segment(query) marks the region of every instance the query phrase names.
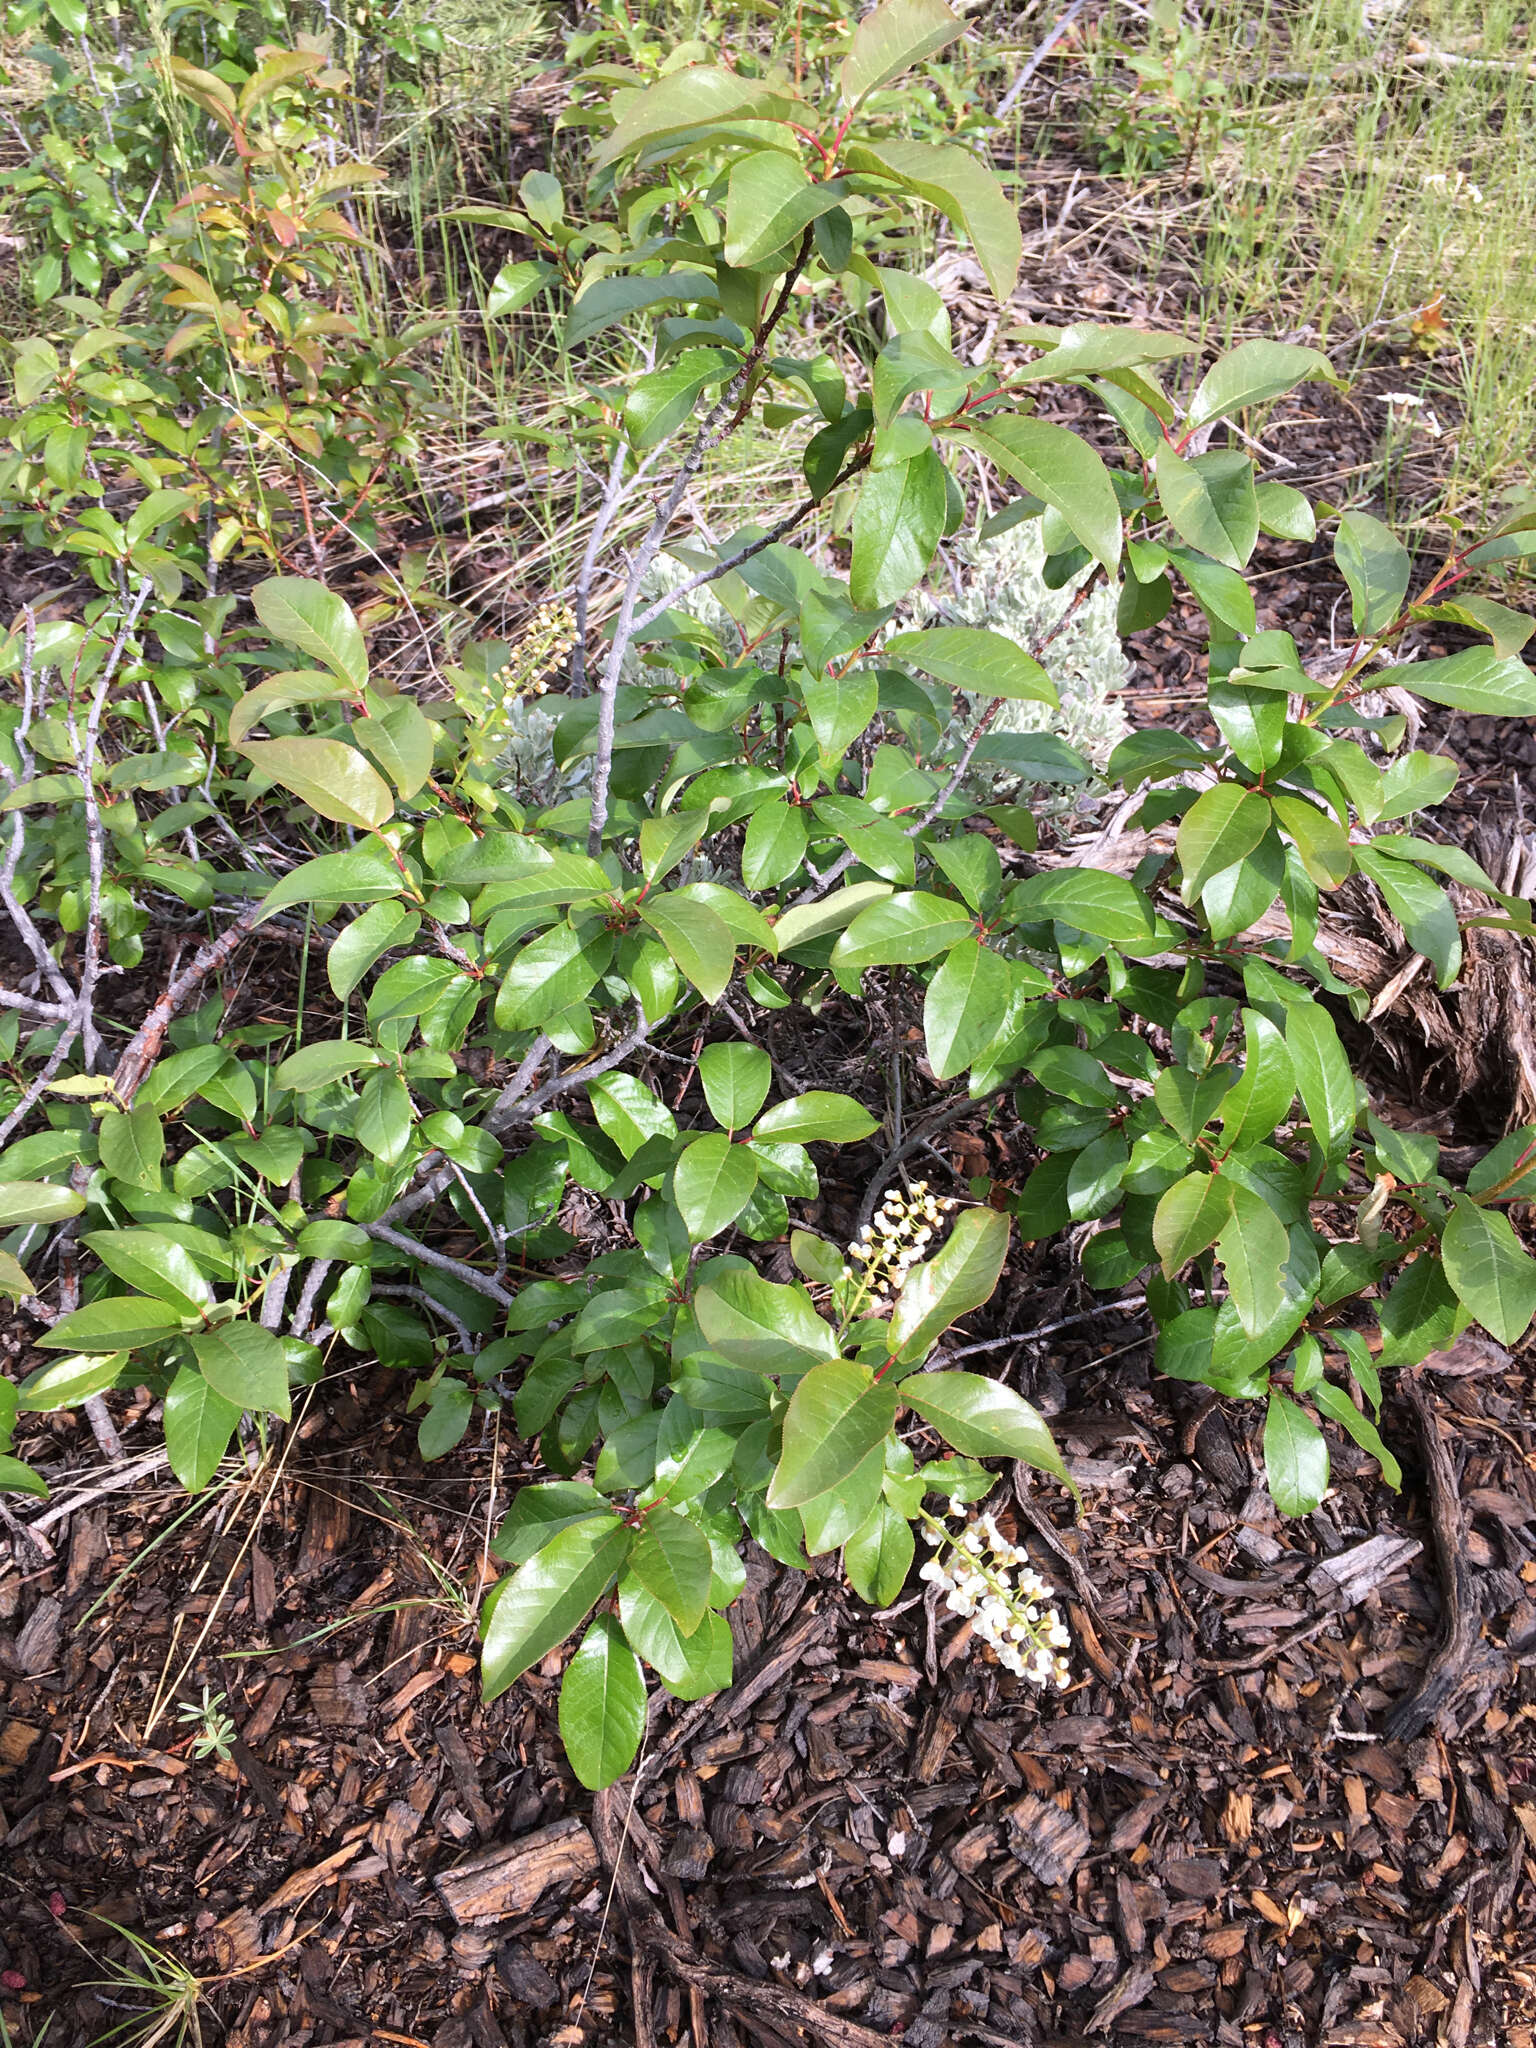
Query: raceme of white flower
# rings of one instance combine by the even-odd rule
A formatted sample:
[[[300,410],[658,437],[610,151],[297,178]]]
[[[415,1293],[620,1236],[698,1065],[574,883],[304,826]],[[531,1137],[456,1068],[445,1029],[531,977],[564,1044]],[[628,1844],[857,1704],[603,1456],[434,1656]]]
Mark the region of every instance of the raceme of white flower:
[[[947,1215],[959,1205],[953,1197],[935,1196],[926,1180],[914,1180],[905,1193],[897,1187],[887,1191],[871,1225],[865,1225],[847,1251],[848,1262],[842,1269],[843,1282],[859,1281],[851,1314],[866,1298],[876,1305],[898,1294],[909,1269],[928,1255]]]
[[[1030,1568],[1027,1552],[1004,1537],[991,1514],[983,1514],[955,1535],[940,1518],[922,1510],[926,1538],[938,1552],[921,1567],[919,1576],[943,1592],[947,1609],[970,1620],[975,1634],[994,1651],[1001,1666],[1032,1684],[1065,1689],[1071,1682],[1070,1665],[1061,1652],[1070,1644],[1070,1635],[1053,1601],[1055,1590]],[[950,1518],[964,1518],[964,1504],[951,1500]]]

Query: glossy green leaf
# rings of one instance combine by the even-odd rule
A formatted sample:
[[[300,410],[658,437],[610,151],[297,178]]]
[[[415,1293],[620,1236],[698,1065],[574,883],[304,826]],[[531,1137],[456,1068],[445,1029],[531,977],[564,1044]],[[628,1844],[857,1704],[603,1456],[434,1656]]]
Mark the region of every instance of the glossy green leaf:
[[[723,994],[735,967],[735,947],[732,933],[718,913],[703,902],[671,892],[638,905],[641,916],[655,932],[678,968],[708,1002],[717,1002]]]
[[[628,1640],[677,1698],[694,1701],[723,1690],[731,1682],[733,1658],[730,1627],[720,1615],[707,1611],[697,1629],[686,1637],[663,1606],[627,1572],[620,1580],[618,1594],[620,1617]]]
[[[1127,878],[1091,868],[1064,868],[1034,876],[1013,888],[1008,898],[1011,911],[1020,922],[1054,920],[1117,944],[1134,944],[1153,938],[1157,923],[1150,902]]]
[[[1028,1401],[1000,1382],[982,1375],[953,1370],[909,1376],[901,1385],[901,1399],[933,1427],[953,1449],[968,1457],[1011,1457],[1071,1483],[1045,1420]]]
[[[1242,1014],[1246,1040],[1246,1057],[1242,1075],[1220,1106],[1224,1150],[1236,1150],[1259,1144],[1269,1137],[1291,1108],[1296,1092],[1295,1072],[1282,1033],[1257,1010],[1245,1009]]]
[[[940,626],[900,633],[887,642],[884,652],[949,685],[984,698],[1039,701],[1055,707],[1060,706],[1057,691],[1046,670],[1014,641],[988,628]]]
[[[945,1243],[933,1257],[909,1269],[886,1331],[887,1352],[904,1364],[922,1360],[939,1336],[961,1317],[984,1304],[994,1292],[1006,1261],[1010,1231],[1010,1219],[994,1210],[981,1208],[961,1211]]]
[[[904,190],[938,208],[970,240],[996,300],[1005,305],[1015,289],[1022,252],[1022,239],[1016,208],[991,171],[978,158],[959,146],[881,137],[879,141],[862,141],[848,145],[844,160],[849,172],[875,173],[893,179]]]
[[[1316,1425],[1296,1403],[1280,1392],[1270,1391],[1263,1434],[1263,1446],[1267,1483],[1276,1506],[1283,1514],[1299,1516],[1310,1513],[1320,1504],[1329,1482],[1329,1462],[1326,1440]]]
[[[1183,898],[1193,903],[1208,879],[1243,859],[1255,849],[1270,827],[1271,811],[1266,798],[1235,783],[1223,782],[1202,793],[1184,816],[1179,826],[1176,844],[1183,875]]]
[[[726,195],[724,252],[728,265],[750,269],[779,252],[792,252],[810,224],[842,203],[847,189],[838,179],[814,184],[794,157],[779,149],[765,149],[737,159],[731,167]]]
[[[202,1376],[222,1398],[244,1409],[275,1414],[283,1420],[289,1419],[291,1408],[287,1359],[280,1339],[257,1323],[239,1319],[194,1333],[190,1340]]]
[[[1100,457],[1081,438],[1067,430],[1032,417],[1008,414],[986,416],[966,437],[1005,474],[1058,512],[1079,541],[1113,575],[1119,567],[1122,537],[1122,517],[1112,481]]]
[[[760,1047],[737,1041],[722,1041],[702,1049],[697,1060],[699,1076],[711,1114],[727,1130],[738,1130],[751,1123],[766,1098],[772,1079],[772,1058]]]
[[[1218,358],[1193,392],[1184,426],[1189,431],[1283,394],[1305,380],[1320,378],[1335,383],[1339,381],[1328,358],[1317,349],[1264,339],[1246,341]]]
[[[30,1374],[16,1391],[18,1411],[45,1413],[80,1405],[85,1400],[114,1386],[129,1358],[126,1351],[99,1355],[81,1354],[52,1361]],[[5,1436],[5,1418],[0,1403],[0,1440]]]
[[[1000,1019],[1006,1010],[1012,984],[1008,966],[1001,956],[970,936],[951,948],[928,985],[924,1000],[923,1023],[928,1060],[937,1079],[946,1080],[965,1070],[996,1037]]]
[[[368,903],[401,896],[405,886],[402,876],[389,859],[369,846],[344,853],[325,855],[303,863],[279,881],[263,900],[258,923],[290,905],[309,902]],[[396,921],[406,913],[396,907]]]
[[[942,0],[885,0],[860,20],[838,74],[843,99],[852,104],[946,46],[961,33],[962,22]]]
[[[701,1330],[711,1346],[732,1364],[741,1369],[763,1373],[801,1372],[837,1353],[835,1333],[816,1312],[805,1289],[798,1284],[782,1285],[767,1281],[748,1267],[715,1269],[697,1290],[693,1307]]]
[[[140,1349],[161,1343],[182,1330],[186,1319],[179,1310],[164,1301],[136,1295],[119,1295],[95,1300],[67,1314],[32,1340],[39,1348],[95,1354]]]
[[[1444,1271],[1462,1305],[1502,1344],[1511,1346],[1520,1341],[1536,1312],[1536,1263],[1524,1249],[1504,1213],[1481,1206],[1457,1194],[1441,1241]]]
[[[163,1423],[167,1456],[177,1479],[189,1493],[199,1493],[213,1478],[240,1421],[244,1405],[225,1399],[193,1367],[179,1367],[164,1398]]]
[[[757,1186],[758,1164],[749,1149],[721,1132],[711,1132],[688,1143],[677,1162],[673,1182],[674,1199],[693,1242],[701,1243],[725,1230],[739,1215]]]
[[[1354,1078],[1331,1017],[1315,1000],[1290,1006],[1285,1019],[1285,1042],[1293,1064],[1298,1090],[1321,1149],[1331,1156],[1340,1150],[1353,1131],[1357,1114],[1357,1093]]]
[[[392,818],[395,802],[387,784],[360,751],[337,739],[298,736],[264,741],[245,741],[240,748],[260,773],[298,796],[322,817],[359,829],[374,830]]]
[[[601,1790],[623,1776],[635,1759],[644,1732],[646,1715],[646,1687],[640,1664],[618,1621],[609,1614],[596,1617],[563,1674],[557,1718],[567,1756],[578,1780],[590,1790]]]
[[[886,468],[867,472],[859,485],[854,509],[849,587],[854,605],[864,610],[892,604],[912,589],[925,573],[943,531],[946,507],[945,472],[937,453],[929,449]]]
[[[616,1514],[584,1519],[565,1527],[493,1591],[489,1613],[483,1622],[482,1689],[487,1702],[496,1698],[570,1634],[612,1584],[628,1554],[633,1535]]]
[[[741,860],[742,881],[752,890],[770,889],[794,875],[803,863],[808,837],[804,808],[774,797],[754,810],[747,824]]]
[[[1219,451],[1189,460],[1166,443],[1158,447],[1155,470],[1159,498],[1173,528],[1195,550],[1234,571],[1241,570],[1251,555],[1260,527],[1250,459],[1239,451]]]
[[[186,1250],[179,1244],[154,1229],[127,1229],[86,1232],[81,1241],[118,1277],[139,1292],[164,1300],[184,1315],[197,1315],[213,1303],[213,1290]]]
[[[1334,547],[1335,559],[1351,594],[1354,631],[1364,637],[1373,636],[1395,620],[1406,596],[1411,572],[1411,558],[1387,525],[1360,510],[1342,514]]]
[[[376,1067],[382,1063],[382,1055],[366,1042],[354,1040],[325,1040],[308,1045],[281,1062],[274,1071],[273,1080],[278,1087],[298,1093],[310,1092],[327,1087],[361,1069]]]
[[[921,963],[947,950],[970,932],[973,923],[963,904],[918,889],[890,894],[861,910],[833,948],[833,963],[854,976],[873,966]]]
[[[319,661],[361,697],[369,677],[369,664],[362,632],[348,604],[320,583],[293,577],[276,577],[257,584],[250,594],[252,603],[263,625],[277,638]]]
[[[85,1206],[84,1197],[68,1186],[44,1181],[14,1180],[0,1183],[0,1228],[8,1229],[16,1225],[51,1224],[79,1214]]]
[[[662,1505],[649,1510],[634,1537],[627,1568],[666,1609],[684,1635],[691,1635],[703,1618],[711,1577],[711,1551],[706,1535],[696,1523]]]
[[[850,1360],[836,1359],[814,1366],[797,1385],[784,1417],[782,1454],[767,1494],[769,1508],[797,1507],[838,1486],[889,1433],[898,1411],[895,1388],[875,1380],[869,1368]]]
[[[878,1127],[878,1120],[853,1098],[833,1091],[809,1090],[771,1106],[758,1119],[753,1131],[754,1141],[770,1140],[779,1143],[854,1143],[872,1134]]]
[[[1489,647],[1473,647],[1444,658],[1402,665],[1391,672],[1391,681],[1418,696],[1468,712],[1501,717],[1536,717],[1536,674],[1516,656],[1501,657]]]
[[[1232,1185],[1220,1176],[1208,1173],[1190,1173],[1173,1185],[1159,1199],[1152,1226],[1152,1234],[1165,1277],[1172,1279],[1188,1261],[1214,1244],[1231,1217]]]
[[[1247,1186],[1233,1180],[1229,1188],[1230,1212],[1216,1240],[1217,1253],[1225,1272],[1229,1293],[1243,1328],[1249,1336],[1257,1336],[1276,1318],[1285,1301],[1283,1271],[1290,1252],[1287,1228],[1267,1202]]]

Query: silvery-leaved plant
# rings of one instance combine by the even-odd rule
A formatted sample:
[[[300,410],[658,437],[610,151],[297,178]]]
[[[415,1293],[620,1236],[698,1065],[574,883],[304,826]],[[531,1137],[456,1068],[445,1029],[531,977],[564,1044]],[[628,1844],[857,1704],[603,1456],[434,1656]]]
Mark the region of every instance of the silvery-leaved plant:
[[[1431,626],[1469,640],[1390,670],[1393,685],[1433,704],[1515,719],[1536,715],[1529,620],[1487,591],[1506,567],[1536,557],[1536,505],[1508,510],[1425,574],[1381,521],[1255,475],[1262,409],[1333,370],[1312,348],[1253,338],[1189,372],[1192,343],[1124,325],[1010,326],[1008,368],[960,358],[940,295],[900,262],[936,213],[973,250],[1005,308],[1021,257],[1014,206],[986,164],[958,144],[901,135],[899,80],[961,32],[943,0],[882,0],[857,26],[806,27],[795,67],[742,47],[730,67],[685,51],[648,83],[608,68],[577,80],[584,194],[529,173],[519,205],[468,220],[512,230],[535,250],[496,280],[494,315],[554,321],[582,380],[551,458],[583,468],[568,630],[554,612],[522,646],[467,651],[422,703],[381,669],[360,618],[321,580],[270,575],[251,594],[208,593],[205,521],[143,473],[139,509],[105,524],[64,491],[27,514],[91,564],[101,595],[80,621],[22,617],[0,649],[1,905],[28,963],[26,986],[4,993],[0,1283],[35,1304],[47,1362],[18,1388],[0,1383],[0,1483],[44,1481],[8,1451],[12,1411],[83,1407],[110,1432],[102,1396],[146,1387],[160,1405],[171,1468],[194,1491],[216,1483],[238,1431],[248,1451],[330,1370],[365,1356],[399,1369],[428,1458],[505,1410],[543,1473],[518,1490],[494,1540],[504,1570],[483,1610],[485,1686],[493,1698],[577,1633],[559,1716],[574,1767],[593,1786],[630,1765],[646,1716],[647,1674],[684,1699],[728,1684],[749,1540],[791,1567],[837,1552],[855,1592],[882,1606],[899,1594],[928,1531],[995,1484],[988,1459],[1066,1476],[1045,1422],[1019,1393],[953,1368],[955,1325],[982,1310],[1011,1244],[1072,1234],[1088,1286],[1142,1286],[1165,1373],[1264,1406],[1265,1464],[1280,1506],[1304,1512],[1328,1486],[1328,1432],[1339,1428],[1396,1472],[1378,1431],[1382,1375],[1448,1343],[1470,1319],[1512,1344],[1536,1313],[1536,1273],[1507,1208],[1536,1192],[1536,1129],[1511,1132],[1464,1176],[1442,1171],[1437,1141],[1378,1116],[1350,1066],[1350,1025],[1368,998],[1332,971],[1317,944],[1327,898],[1348,884],[1374,895],[1449,988],[1461,971],[1463,931],[1531,934],[1530,907],[1418,819],[1454,786],[1399,713],[1363,709],[1386,662]],[[912,593],[975,518],[962,478],[984,469],[1081,606],[1112,590],[1122,633],[1152,627],[1186,591],[1210,625],[1207,744],[1173,729],[1130,733],[1102,764],[1146,850],[1131,874],[1042,855],[1032,808],[1091,764],[1054,732],[1017,734],[1011,800],[994,803],[971,768],[1009,704],[1056,706],[1055,621],[1032,645],[990,623],[913,622]],[[813,1019],[831,999],[921,1028],[925,1086],[1009,1108],[1039,1163],[1019,1185],[896,1191],[851,1243],[808,1228],[824,1174],[864,1188],[893,1142],[876,1064],[856,1094],[817,1088]],[[207,352],[212,310],[83,341],[75,364],[18,353],[18,460],[34,495],[48,460],[139,433],[170,338]],[[1051,1595],[980,1525],[934,1559],[990,1650],[1026,1680],[1060,1679]],[[1342,662],[1259,625],[1248,575],[1262,534],[1306,542],[1329,526],[1354,635]],[[729,479],[741,429],[795,436],[804,490],[705,540],[680,528],[703,467]],[[216,978],[276,924],[299,944],[332,1022],[230,1022]],[[305,89],[315,53],[226,80],[182,79],[222,142]],[[496,752],[494,723],[541,681],[549,773],[521,787]],[[195,942],[135,1024],[128,984],[152,920],[177,919]],[[95,383],[59,416],[58,380],[84,385],[93,349],[142,370],[147,399],[104,396]],[[1109,462],[1055,415],[1108,415],[1122,440]],[[687,573],[652,599],[646,581],[665,546]],[[299,277],[249,316],[283,324]],[[760,1271],[760,1246],[788,1247],[780,1279]]]

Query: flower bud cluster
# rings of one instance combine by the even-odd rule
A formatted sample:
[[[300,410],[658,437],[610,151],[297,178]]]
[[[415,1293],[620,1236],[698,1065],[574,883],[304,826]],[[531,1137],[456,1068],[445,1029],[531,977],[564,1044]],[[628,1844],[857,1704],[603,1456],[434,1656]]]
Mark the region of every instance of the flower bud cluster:
[[[925,1258],[947,1215],[958,1206],[955,1198],[936,1196],[925,1180],[914,1180],[905,1194],[899,1189],[887,1190],[872,1225],[865,1225],[856,1241],[848,1247],[848,1262],[841,1273],[844,1282],[859,1278],[861,1291],[878,1300],[898,1293],[910,1267]]]
[[[1055,1590],[1030,1568],[1027,1552],[1004,1537],[990,1513],[981,1515],[955,1536],[938,1517],[923,1512],[926,1539],[937,1547],[936,1554],[921,1567],[919,1576],[943,1592],[947,1609],[970,1620],[975,1634],[992,1649],[1005,1669],[1035,1685],[1064,1689],[1072,1682],[1069,1664],[1061,1653],[1070,1643],[1070,1634],[1053,1602]],[[963,1503],[950,1501],[950,1516],[963,1517]]]
[[[575,642],[576,623],[569,605],[550,600],[535,612],[523,637],[511,657],[491,678],[492,710],[509,711],[522,697],[543,695],[548,688],[547,673],[568,655]],[[496,703],[496,692],[500,691],[499,708]]]

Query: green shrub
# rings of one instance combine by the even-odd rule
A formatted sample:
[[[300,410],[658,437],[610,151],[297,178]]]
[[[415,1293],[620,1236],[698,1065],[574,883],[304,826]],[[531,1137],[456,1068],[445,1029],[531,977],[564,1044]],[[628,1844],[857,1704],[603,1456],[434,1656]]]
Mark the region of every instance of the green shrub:
[[[1144,1274],[1164,1373],[1265,1405],[1264,1450],[1276,1502],[1304,1513],[1328,1484],[1325,1418],[1396,1470],[1377,1431],[1381,1370],[1419,1360],[1474,1318],[1508,1344],[1536,1311],[1536,1270],[1505,1214],[1536,1172],[1536,1131],[1515,1132],[1455,1186],[1429,1136],[1392,1130],[1369,1110],[1337,1025],[1365,1004],[1316,949],[1323,898],[1358,876],[1449,986],[1467,921],[1530,933],[1528,906],[1408,820],[1449,793],[1452,764],[1402,747],[1405,721],[1356,708],[1417,620],[1453,621],[1490,643],[1391,670],[1426,700],[1498,716],[1536,715],[1536,679],[1518,657],[1531,622],[1466,585],[1536,551],[1536,507],[1512,514],[1411,593],[1410,557],[1371,515],[1328,510],[1357,636],[1342,669],[1258,624],[1246,571],[1261,533],[1310,539],[1315,509],[1206,433],[1331,370],[1315,350],[1250,340],[1174,397],[1166,378],[1187,345],[1124,327],[1025,331],[1038,354],[1006,374],[959,361],[939,294],[889,259],[923,207],[943,213],[1006,301],[1021,254],[1015,212],[979,158],[865,127],[864,102],[959,31],[941,0],[892,0],[805,45],[802,70],[699,62],[593,92],[590,220],[547,172],[522,181],[529,304],[547,294],[598,398],[559,455],[603,462],[580,572],[519,645],[467,649],[421,703],[376,672],[359,618],[321,582],[280,574],[255,585],[253,629],[231,595],[174,600],[160,561],[115,551],[83,623],[21,621],[7,642],[0,898],[35,967],[35,990],[6,995],[5,1282],[27,1296],[59,1274],[63,1311],[39,1339],[51,1360],[13,1393],[28,1412],[78,1405],[121,1383],[154,1390],[179,1479],[207,1486],[237,1431],[283,1422],[340,1346],[408,1373],[428,1458],[504,1403],[552,1477],[520,1490],[493,1546],[509,1566],[484,1612],[486,1692],[496,1695],[598,1611],[569,1667],[560,1718],[579,1775],[602,1784],[628,1767],[644,1721],[643,1661],[683,1698],[725,1685],[745,1534],[789,1565],[837,1549],[862,1596],[894,1598],[935,1495],[963,1511],[1006,1457],[1066,1476],[1041,1417],[1007,1385],[945,1364],[946,1332],[989,1300],[1017,1239],[1080,1233],[1088,1283],[1113,1290]],[[1028,648],[986,623],[913,623],[913,591],[971,514],[954,469],[962,454],[1016,485],[1051,588],[1113,592],[1122,633],[1155,623],[1183,585],[1209,620],[1211,747],[1170,729],[1128,733],[1103,767],[1145,828],[1176,828],[1127,875],[1037,859],[1029,792],[1084,784],[1090,763],[1058,732],[1006,731],[1014,801],[992,802],[970,773],[1010,705],[1058,707],[1049,627]],[[759,1044],[761,1012],[865,1000],[867,982],[920,1008],[929,1071],[964,1100],[1010,1095],[1043,1159],[1018,1194],[896,1192],[846,1247],[794,1222],[832,1148],[875,1137],[865,1102],[802,1084]],[[330,1034],[227,1024],[209,979],[254,929],[275,920],[325,942]],[[803,497],[709,544],[676,536],[691,481],[766,407],[802,444]],[[208,935],[124,1048],[109,1032],[113,968],[138,962],[146,923],[173,913]],[[1056,1677],[1057,1625],[963,1560],[934,1565],[1030,1678]],[[1128,451],[1116,466],[1030,406],[1047,382],[1114,416]],[[885,309],[872,361],[838,348],[800,283]],[[598,1254],[570,1229],[576,1189],[625,1223]],[[786,1237],[798,1280],[768,1280],[746,1253]],[[609,536],[641,492],[654,517],[627,553]],[[279,327],[306,289],[295,276],[263,316]],[[664,549],[687,573],[643,598]],[[1278,899],[1284,935],[1254,930]]]

